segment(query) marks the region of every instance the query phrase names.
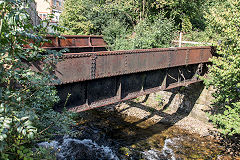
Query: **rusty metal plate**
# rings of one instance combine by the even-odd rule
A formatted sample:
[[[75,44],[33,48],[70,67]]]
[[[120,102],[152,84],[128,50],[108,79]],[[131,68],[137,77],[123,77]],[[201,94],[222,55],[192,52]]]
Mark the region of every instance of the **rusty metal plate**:
[[[173,84],[169,86],[165,89],[163,90],[169,90],[174,88],[183,86],[187,86],[194,83],[200,82],[203,80],[195,79],[191,79],[189,80],[184,82],[178,83]]]
[[[212,57],[212,47],[186,47],[184,48],[173,48],[142,50],[120,51],[83,53],[75,54],[68,53],[63,56],[65,59],[57,65],[56,74],[63,83],[72,83],[63,85],[57,87],[62,98],[66,97],[66,92],[76,94],[73,98],[71,104],[69,102],[70,110],[78,112],[126,100],[161,90],[166,90],[181,86],[184,86],[201,81],[196,76],[197,74],[204,76],[207,72],[206,64],[208,63],[208,58]]]
[[[62,83],[71,83],[91,79],[91,67],[92,65],[90,55],[89,57],[85,56],[86,57],[67,58],[57,64],[55,73],[56,75]]]
[[[47,39],[51,42],[47,42],[43,44],[43,47],[55,47],[59,45],[58,40],[58,38],[52,37],[47,37]]]
[[[87,37],[80,37],[76,38],[70,37],[65,38],[67,39],[60,39],[59,47],[88,47],[90,46],[89,42],[89,38]]]
[[[90,42],[92,46],[107,46],[107,45],[102,36],[99,37],[95,36],[96,37],[90,37]]]
[[[121,99],[128,97],[134,97],[136,93],[138,94],[142,90],[144,82],[145,77],[145,73],[136,73],[132,74],[124,75],[121,77]]]
[[[188,60],[188,64],[192,64],[201,63],[201,53],[202,53],[201,49],[194,48],[190,50],[189,51]]]
[[[209,57],[210,59],[214,53],[212,53],[212,48],[214,47],[208,46],[206,47],[189,47],[188,62],[187,64],[194,64],[207,62],[209,61]]]
[[[56,104],[54,109],[57,110],[61,110],[65,104],[67,108],[70,108],[74,106],[85,105],[86,105],[86,101],[87,99],[86,94],[87,90],[86,86],[87,82],[83,82],[79,83],[73,83],[65,84],[57,86],[56,87],[57,91],[58,89],[58,95],[60,99],[60,101]]]
[[[94,36],[90,35],[88,36],[78,35],[80,36],[72,35],[66,35],[62,37],[65,37],[65,39],[59,39],[60,43],[59,41],[59,46],[55,46],[58,47],[94,47],[92,46],[99,47],[106,47],[107,45],[105,41],[104,41],[102,36]]]
[[[139,53],[127,54],[126,61],[126,73],[143,72],[143,71],[154,70],[168,67],[168,62],[169,64],[168,57],[168,51],[160,51],[156,52],[151,52]]]
[[[157,49],[122,51],[95,52],[73,54],[69,53],[65,54],[65,60],[57,65],[57,70],[56,74],[63,83],[68,83],[101,78],[114,76],[141,72],[160,69],[166,68],[170,68],[179,66],[183,66],[193,64],[198,64],[207,61],[210,56],[211,58],[211,47],[200,48],[200,47],[191,47],[187,48],[176,48]]]
[[[117,90],[118,88],[116,87],[117,83],[116,81],[116,77],[110,77],[106,79],[98,79],[90,81],[89,82],[87,87],[88,89],[87,93],[88,103],[90,104],[99,101],[103,100],[117,96]]]
[[[125,73],[125,55],[121,54],[119,55],[102,55],[97,56],[96,61],[96,75],[95,73],[96,78],[109,77],[109,76],[120,75]]]
[[[181,66],[186,64],[187,52],[189,51],[186,49],[177,49],[179,50],[175,49],[177,50],[173,50],[169,52],[170,60],[169,59],[170,63],[170,67]]]
[[[166,76],[166,70],[153,70],[155,71],[147,72],[146,71],[146,75],[144,83],[144,88],[143,86],[144,91],[150,89],[158,87],[161,87],[163,83],[164,79]]]
[[[93,80],[97,83],[94,85],[88,81],[76,83],[74,83],[75,85],[73,85],[69,86],[69,84],[60,86],[56,89],[58,89],[58,93],[61,94],[61,92],[69,92],[72,94],[78,94],[70,100],[72,100],[71,104],[69,101],[69,106],[67,106],[68,109],[75,112],[79,112],[99,107],[119,102],[138,97],[144,95],[162,90],[166,90],[174,88],[181,86],[186,86],[192,83],[195,83],[201,81],[197,79],[189,79],[185,81],[176,83],[172,83],[167,86],[167,88],[159,87],[155,87],[145,90],[141,90],[143,83],[140,82],[144,79],[142,79],[137,81],[137,84],[130,88],[128,88],[128,86],[135,82],[133,81],[139,78],[138,76],[142,77],[144,73],[140,73],[132,75],[134,74],[128,76],[124,75],[121,76],[121,78],[113,77],[101,79]],[[99,91],[103,89],[106,84],[109,89],[114,88],[110,93],[106,91],[107,92],[103,92]],[[124,91],[120,92],[124,94],[119,97],[116,90],[119,88]],[[62,106],[63,108],[64,103],[60,104],[58,104],[58,110]],[[121,83],[114,83],[116,82],[114,78],[116,78],[121,81],[119,82]],[[93,92],[96,88],[98,93]],[[90,87],[92,91],[88,91],[89,86]],[[120,79],[124,79],[123,77],[128,78],[124,80]],[[61,96],[63,97],[67,97],[65,93],[65,96]],[[149,71],[147,72],[151,72],[153,71]],[[76,85],[77,83],[79,86]],[[79,90],[79,92],[76,91]],[[70,87],[69,89],[67,88]]]
[[[63,35],[61,36],[65,38],[60,38],[52,36],[50,36],[44,37],[50,41],[51,42],[46,42],[42,44],[42,48],[52,49],[61,48],[76,48],[93,47],[107,47],[107,45],[102,36],[84,35]],[[24,47],[29,48],[31,47],[28,45],[24,45]],[[34,43],[34,41],[33,40],[29,40],[30,43]]]
[[[90,42],[90,37],[81,37],[77,38],[71,38],[72,42],[74,47],[83,47],[92,46]]]
[[[213,56],[211,48],[206,48],[202,49],[203,51],[203,53],[201,61],[204,62],[209,62],[209,58],[213,58],[211,57]]]

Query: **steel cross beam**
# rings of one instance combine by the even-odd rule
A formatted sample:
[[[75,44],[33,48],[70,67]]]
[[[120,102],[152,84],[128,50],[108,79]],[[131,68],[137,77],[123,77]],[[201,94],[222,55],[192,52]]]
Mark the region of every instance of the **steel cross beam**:
[[[55,84],[61,100],[55,107],[55,109],[62,109],[66,100],[68,94],[71,94],[67,102],[67,108],[72,111],[79,112],[106,105],[122,101],[158,91],[165,90],[181,86],[186,86],[192,83],[199,82],[200,80],[198,76],[204,76],[207,71],[207,65],[215,50],[214,47],[195,47],[173,48],[161,48],[136,50],[116,51],[87,52],[83,53],[67,53],[63,55],[62,60],[56,66],[55,74],[61,82],[59,84]]]
[[[49,41],[42,44],[42,48],[46,49],[55,50],[60,50],[64,48],[68,48],[71,53],[88,52],[106,51],[107,45],[103,38],[103,36],[97,35],[62,35],[61,38],[59,38],[54,36],[50,36],[44,37]],[[28,45],[24,45],[25,48],[30,48],[30,45],[26,44]],[[29,43],[35,43],[34,40],[30,40]]]

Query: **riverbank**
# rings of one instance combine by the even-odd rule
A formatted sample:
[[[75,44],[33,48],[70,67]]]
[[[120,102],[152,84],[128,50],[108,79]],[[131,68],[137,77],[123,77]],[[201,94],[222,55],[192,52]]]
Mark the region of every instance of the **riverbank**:
[[[218,159],[232,159],[240,156],[239,149],[239,138],[233,138],[227,139],[220,135],[217,130],[209,120],[206,114],[211,108],[211,101],[212,99],[211,94],[214,90],[204,88],[202,84],[197,84],[184,88],[180,88],[169,91],[164,91],[140,97],[121,103],[101,108],[94,110],[97,112],[104,112],[104,114],[110,115],[114,120],[114,116],[121,117],[121,123],[136,129],[138,132],[143,133],[153,140],[160,135],[161,142],[159,142],[160,146],[164,146],[163,141],[170,137],[176,141],[176,137],[182,137],[184,135],[188,135],[188,140],[183,140],[192,145],[189,145],[189,152],[195,148],[204,148],[206,155],[210,154],[212,156],[217,154]],[[136,134],[135,131],[126,129],[127,134]],[[191,140],[198,141],[195,147],[196,142],[191,142]],[[166,134],[166,136],[162,138],[162,134]],[[209,148],[214,148],[214,152]],[[144,133],[146,132],[150,132],[152,134]],[[162,150],[159,147],[158,150]],[[204,156],[204,153],[200,154]],[[218,148],[213,147],[214,145]]]
[[[111,106],[85,112],[84,115],[78,125],[81,126],[82,134],[86,136],[80,136],[80,139],[90,139],[101,145],[110,146],[115,152],[119,159],[149,159],[153,160],[162,159],[231,159],[234,157],[229,154],[225,154],[225,148],[219,144],[217,140],[213,136],[207,135],[203,135],[196,133],[197,129],[193,132],[181,127],[188,125],[183,123],[188,120],[181,120],[182,125],[178,125],[162,122],[157,122],[156,119],[137,118],[136,116],[142,115],[137,110],[133,113],[133,110],[129,110],[128,114],[136,114],[132,116],[126,114],[127,109],[123,110],[126,106],[130,105],[130,108],[134,107],[131,101],[116,106],[109,107]],[[121,108],[121,112],[117,110]],[[198,122],[196,121],[192,123]]]
[[[55,149],[58,159],[91,159],[138,160],[142,159],[147,160],[166,160],[170,159],[174,160],[191,159],[211,159],[222,160],[239,159],[239,139],[227,140],[220,136],[217,131],[209,121],[205,113],[210,109],[210,91],[203,88],[202,85],[194,85],[189,87],[176,90],[171,90],[171,92],[160,92],[152,94],[148,96],[144,96],[117,104],[107,106],[79,113],[77,120],[77,124],[73,129],[79,134],[75,137],[64,136],[49,143],[42,143],[46,146],[50,146]]]

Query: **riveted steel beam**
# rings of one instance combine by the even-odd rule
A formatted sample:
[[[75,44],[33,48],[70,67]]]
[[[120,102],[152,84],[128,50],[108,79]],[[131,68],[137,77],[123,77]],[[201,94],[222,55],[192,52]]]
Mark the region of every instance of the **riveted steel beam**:
[[[212,47],[188,47],[184,48],[174,48],[144,49],[138,50],[116,51],[111,51],[76,53],[68,53],[63,55],[63,60],[58,63],[56,67],[56,75],[62,83],[59,84],[65,84],[75,82],[79,82],[83,81],[115,76],[135,73],[156,70],[167,68],[170,68],[178,66],[183,66],[187,65],[204,63],[208,62],[208,59],[212,57]]]
[[[68,109],[73,111],[78,112],[118,102],[134,98],[143,95],[163,90],[167,90],[181,86],[186,86],[192,83],[200,82],[201,81],[198,76],[204,76],[207,72],[207,65],[215,50],[214,47],[188,47],[184,48],[170,48],[152,49],[140,50],[118,51],[97,52],[76,54],[73,53],[65,54],[62,61],[56,65],[56,75],[62,83],[57,85],[56,85],[61,101],[55,107],[56,110],[61,109],[69,92],[71,95],[67,103]]]

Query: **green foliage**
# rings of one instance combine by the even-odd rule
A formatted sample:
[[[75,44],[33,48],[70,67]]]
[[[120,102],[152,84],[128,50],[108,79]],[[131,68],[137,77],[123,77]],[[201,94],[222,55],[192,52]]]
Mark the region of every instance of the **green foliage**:
[[[174,37],[175,28],[180,27],[184,31],[188,32],[195,28],[201,28],[203,25],[199,23],[195,23],[194,20],[198,19],[200,20],[203,16],[200,11],[204,6],[202,5],[205,0],[194,1],[190,3],[186,1],[181,2],[179,1],[145,1],[147,0],[139,1],[134,0],[132,1],[121,0],[117,1],[110,0],[106,1],[82,0],[65,0],[65,7],[63,13],[60,18],[61,24],[69,29],[63,34],[102,34],[112,50],[126,49],[131,49],[163,47],[170,47],[169,43]]]
[[[174,37],[174,24],[171,20],[165,19],[162,15],[158,15],[150,16],[150,18],[136,17],[137,10],[134,5],[139,3],[133,1],[130,2],[126,1],[116,1],[102,2],[90,0],[85,1],[81,0],[74,3],[77,0],[67,0],[65,3],[65,8],[63,13],[61,17],[61,24],[70,29],[63,34],[103,34],[105,40],[109,45],[110,48],[114,50],[132,49],[164,47],[168,47],[171,41]],[[89,25],[85,25],[87,21]],[[75,4],[74,6],[71,4]]]
[[[103,27],[103,29],[102,33],[104,36],[104,40],[106,41],[110,48],[116,49],[118,47],[115,47],[116,40],[126,39],[127,35],[128,35],[128,31],[126,26],[123,23],[116,19],[112,19],[110,20],[109,20],[107,25]],[[128,47],[124,47],[126,48],[130,48],[129,45]],[[127,44],[122,45],[125,46],[129,44]],[[118,41],[117,43],[119,43]]]
[[[61,55],[63,51],[58,52],[48,50],[40,49],[41,44],[47,40],[42,37],[47,34],[47,28],[42,25],[36,26],[32,26],[29,20],[30,18],[25,9],[32,1],[11,0],[0,1],[0,83],[0,159],[30,159],[34,158],[34,153],[31,148],[35,139],[41,139],[44,135],[65,133],[73,123],[71,116],[66,111],[63,115],[52,110],[53,105],[59,100],[54,86],[48,86],[55,81],[53,76],[49,74],[53,67],[51,66],[57,63],[59,55]],[[42,61],[42,72],[37,72],[30,69],[29,64],[37,61]],[[23,44],[29,44],[32,49],[24,49]]]
[[[109,25],[110,24],[114,24],[113,21],[116,20],[120,22],[128,27],[128,24],[133,25],[130,23],[133,23],[131,17],[128,13],[125,12],[125,9],[131,9],[129,8],[122,8],[122,3],[120,2],[109,2],[90,0],[66,0],[64,6],[64,10],[60,18],[60,24],[69,29],[63,33],[68,34],[101,34],[105,27]]]
[[[172,41],[174,37],[175,29],[173,24],[172,21],[171,21],[160,16],[158,17],[157,17],[152,21],[148,19],[144,20],[143,20],[135,26],[133,31],[132,34],[126,35],[126,31],[122,33],[117,30],[119,34],[112,42],[114,42],[111,46],[113,50],[117,50],[136,49],[142,49],[159,48],[170,47],[171,41]],[[106,41],[109,38],[105,38]],[[113,33],[115,32],[110,32]]]
[[[71,30],[67,32],[70,34],[80,34],[78,35],[86,34],[90,34],[90,31],[93,26],[91,23],[91,21],[85,16],[89,10],[88,6],[84,5],[84,1],[82,0],[66,0],[64,3],[64,10],[62,14],[61,15],[61,25],[62,25],[71,29]]]
[[[214,123],[218,125],[222,130],[223,134],[240,134],[240,123],[239,118],[240,114],[239,110],[240,94],[240,49],[239,34],[240,12],[239,6],[240,2],[235,0],[228,0],[223,2],[221,1],[212,1],[212,6],[209,11],[206,17],[211,27],[212,32],[216,33],[221,38],[222,42],[218,47],[218,52],[219,56],[212,59],[213,64],[210,68],[209,73],[209,78],[205,80],[205,84],[215,86],[216,92],[212,95],[215,97],[214,104],[216,110],[211,117]]]
[[[236,102],[238,103],[234,103],[230,106],[226,105],[223,113],[219,113],[213,116],[210,116],[212,121],[216,124],[217,124],[223,134],[228,135],[239,134],[240,132],[240,113],[240,102]]]
[[[170,47],[170,44],[174,37],[174,26],[172,22],[172,21],[169,20],[164,18],[161,16],[157,17],[156,17],[153,22],[152,22],[148,20],[141,21],[135,28],[135,30],[134,30],[136,34],[134,38],[134,48],[139,49],[158,48]]]
[[[219,38],[216,37],[216,34],[211,33],[206,27],[205,31],[201,31],[197,30],[188,32],[188,33],[183,35],[183,39],[187,41],[203,42],[211,43],[215,43],[212,41],[214,41]],[[201,45],[205,45],[209,46],[209,44],[203,44]]]
[[[196,29],[204,30],[205,26],[204,11],[206,7],[205,3],[206,5],[207,0],[161,0],[157,0],[153,2],[152,6],[153,6],[157,9],[162,11],[165,12],[167,18],[173,18],[176,26],[178,26],[180,30],[185,31],[190,31],[191,28]]]
[[[56,150],[55,152],[52,148],[48,148],[40,147],[35,149],[37,150],[34,152],[34,159],[38,159],[51,160],[55,160],[56,158]]]
[[[182,19],[182,31],[184,32],[188,32],[192,31],[192,27],[193,29],[192,24],[190,21],[190,18],[188,16],[184,16]]]

